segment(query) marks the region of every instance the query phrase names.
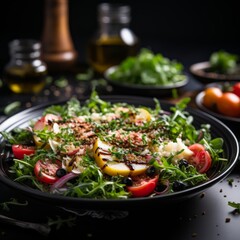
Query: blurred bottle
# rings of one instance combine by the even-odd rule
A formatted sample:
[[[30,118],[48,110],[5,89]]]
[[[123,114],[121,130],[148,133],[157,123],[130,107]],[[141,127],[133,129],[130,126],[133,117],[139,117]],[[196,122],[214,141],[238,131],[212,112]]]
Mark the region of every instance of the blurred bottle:
[[[44,23],[42,37],[42,58],[47,64],[49,72],[52,73],[60,72],[69,70],[76,65],[78,55],[75,49],[70,32],[69,23],[68,0],[45,0],[44,19]]]
[[[90,66],[94,69],[96,73],[102,74],[106,69],[114,65],[117,65],[128,56],[132,56],[136,55],[139,49],[139,40],[136,36],[129,28],[131,17],[131,11],[130,6],[118,4],[103,3],[98,6],[97,12],[98,14],[98,23],[99,27],[98,30],[89,42],[87,52],[87,59]]]
[[[10,89],[12,91],[16,93],[37,93],[41,91],[44,87],[46,83],[47,71],[47,67],[46,63],[42,61],[40,57],[41,53],[41,44],[39,41],[32,39],[15,39],[9,43],[10,60],[8,64],[4,68],[3,75],[3,79],[6,84]]]

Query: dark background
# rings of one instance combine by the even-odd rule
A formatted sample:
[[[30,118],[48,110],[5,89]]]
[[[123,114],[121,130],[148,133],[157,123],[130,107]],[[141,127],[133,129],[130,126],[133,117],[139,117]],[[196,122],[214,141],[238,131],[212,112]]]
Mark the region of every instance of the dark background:
[[[132,19],[130,27],[140,39],[142,46],[151,48],[154,52],[161,52],[167,57],[180,60],[187,67],[194,63],[207,60],[212,52],[221,49],[240,55],[240,11],[236,1],[230,0],[226,1],[198,0],[171,0],[159,1],[148,0],[142,1],[134,0],[104,1],[111,2],[126,3],[130,5],[132,10]],[[196,239],[227,239],[230,235],[232,239],[238,239],[239,216],[230,215],[231,208],[226,203],[230,201],[239,200],[239,173],[235,176],[231,175],[229,179],[234,179],[234,187],[230,187],[227,179],[205,193],[203,198],[196,198],[186,203],[174,205],[170,208],[156,209],[156,213],[160,211],[159,224],[151,220],[155,213],[146,209],[147,214],[143,215],[142,211],[126,220],[124,219],[119,222],[104,222],[100,225],[98,219],[84,218],[73,230],[64,228],[58,235],[57,240],[66,237],[72,237],[77,233],[80,238],[90,239],[93,232],[92,239],[105,238],[109,240],[109,236],[114,236],[113,231],[118,234],[120,238],[127,236],[125,232],[118,229],[126,229],[130,237],[141,238],[146,235],[146,238],[156,237],[171,223],[175,230],[167,233],[171,239],[194,239],[195,233],[197,234]],[[18,38],[33,38],[41,40],[44,20],[44,4],[46,0],[9,0],[0,2],[0,65],[2,69],[9,59],[8,41]],[[97,28],[96,7],[102,1],[92,0],[69,0],[69,25],[74,43],[79,55],[79,61],[86,62],[86,44]],[[16,229],[8,225],[6,235],[0,235],[3,239],[13,239],[17,237],[27,239],[32,239],[33,233],[35,239],[41,239],[35,233],[28,232],[24,229]],[[0,107],[17,100],[24,102],[23,106],[30,106],[25,104],[30,102],[29,96],[19,96],[4,90],[0,92],[1,102]],[[39,217],[36,212],[22,208],[12,214],[21,219],[34,219]],[[1,198],[15,195],[14,191],[2,186]],[[31,98],[31,105],[49,100],[45,96],[37,98]],[[42,205],[38,210],[41,218],[49,209]],[[141,230],[135,231],[131,228],[134,222],[139,222]],[[188,88],[196,87],[196,82],[192,81]],[[231,223],[225,222],[227,217],[231,217]],[[36,206],[33,200],[31,207],[35,210]],[[61,98],[68,97],[62,93]],[[237,130],[240,123],[236,123]],[[6,226],[2,224],[0,230]]]
[[[79,61],[86,61],[86,44],[89,39],[97,29],[96,8],[100,2],[110,2],[125,3],[131,6],[132,16],[130,27],[140,39],[142,46],[150,48],[154,51],[163,53],[166,57],[178,59],[188,66],[192,63],[200,61],[207,60],[211,52],[221,49],[235,53],[240,54],[240,16],[236,1],[231,0],[225,1],[213,1],[209,0],[195,1],[189,1],[185,0],[177,1],[170,0],[162,1],[157,1],[149,0],[145,1],[127,0],[116,1],[82,0],[69,0],[69,25],[74,43],[79,55]],[[44,0],[10,0],[6,1],[1,1],[0,30],[0,60],[1,68],[8,60],[8,42],[13,39],[18,38],[34,38],[40,40],[43,28],[44,18]]]

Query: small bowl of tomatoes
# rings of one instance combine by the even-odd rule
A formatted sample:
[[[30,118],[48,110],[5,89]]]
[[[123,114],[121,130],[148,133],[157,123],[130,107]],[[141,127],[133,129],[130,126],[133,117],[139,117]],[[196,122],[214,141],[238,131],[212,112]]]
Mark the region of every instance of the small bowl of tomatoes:
[[[199,108],[223,120],[228,120],[236,122],[240,122],[240,82],[232,82],[226,81],[228,82],[217,82],[206,85],[205,89],[199,93],[196,97],[196,103]]]

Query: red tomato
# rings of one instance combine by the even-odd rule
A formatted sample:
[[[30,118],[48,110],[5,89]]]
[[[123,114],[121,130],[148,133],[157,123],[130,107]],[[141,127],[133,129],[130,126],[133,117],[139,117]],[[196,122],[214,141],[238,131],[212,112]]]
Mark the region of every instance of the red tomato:
[[[221,96],[222,94],[222,90],[219,88],[215,87],[211,87],[209,88],[208,88],[204,90],[203,105],[209,108],[210,108],[214,107],[216,103]]]
[[[222,94],[222,95],[218,100],[216,104],[217,108],[219,112],[220,113],[224,115],[232,117],[236,117],[240,116],[240,99],[237,95],[232,92],[226,92]]]
[[[40,182],[43,182],[48,184],[52,184],[56,182],[59,178],[56,176],[56,172],[60,167],[61,169],[61,162],[59,161],[52,162],[51,160],[44,161],[40,160],[38,160],[35,165],[34,168],[34,172],[37,178]]]
[[[159,177],[159,175],[157,175],[153,178],[148,177],[142,178],[141,177],[135,178],[137,179],[133,181],[133,185],[131,186],[127,186],[127,190],[131,193],[133,197],[144,197],[149,195],[154,192],[154,190],[156,187]]]
[[[52,114],[46,114],[46,115],[41,117],[35,124],[34,126],[34,130],[42,130],[45,126],[49,124],[50,121],[56,120],[60,120],[61,118],[62,117]]]
[[[204,145],[197,143],[190,145],[188,148],[195,154],[200,151],[205,150],[205,149]]]
[[[240,96],[240,82],[236,83],[233,85],[232,92],[238,96],[239,98]]]
[[[12,150],[15,158],[19,159],[23,159],[24,157],[24,155],[30,155],[35,153],[35,148],[34,146],[30,146],[18,144],[14,144],[16,145],[12,145]]]
[[[194,165],[198,171],[200,173],[204,173],[208,171],[211,166],[212,163],[212,159],[209,153],[205,148],[203,145],[196,143],[190,146],[189,145],[189,149],[193,152],[193,154],[189,160],[190,164]]]

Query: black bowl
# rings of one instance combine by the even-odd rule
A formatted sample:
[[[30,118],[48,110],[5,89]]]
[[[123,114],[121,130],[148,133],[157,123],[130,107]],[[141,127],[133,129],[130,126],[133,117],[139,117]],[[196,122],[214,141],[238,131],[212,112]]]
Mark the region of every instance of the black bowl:
[[[225,123],[236,123],[240,124],[240,117],[235,117],[225,116],[222,114],[216,111],[212,110],[208,108],[203,105],[204,91],[200,91],[195,98],[196,105],[203,111],[214,116],[215,117],[219,119]]]
[[[218,81],[240,81],[240,66],[238,65],[235,71],[231,74],[222,74],[210,71],[210,63],[207,61],[203,62],[197,63],[191,65],[189,69],[189,70],[193,77],[197,79],[199,81],[205,84],[206,83],[210,83]]]
[[[14,181],[13,180],[8,172],[9,166],[7,159],[10,153],[9,149],[5,145],[3,138],[0,138],[0,181],[6,186],[10,187],[13,191],[17,191],[25,196],[43,203],[54,206],[58,206],[65,209],[74,209],[81,210],[88,209],[96,211],[97,210],[105,210],[109,211],[114,210],[133,210],[142,206],[147,207],[162,206],[170,204],[174,202],[186,200],[204,191],[210,187],[224,179],[232,171],[238,160],[239,148],[238,142],[233,132],[224,124],[219,120],[208,114],[196,109],[187,108],[186,110],[194,117],[194,125],[197,127],[204,123],[210,123],[213,137],[220,137],[224,139],[224,155],[228,160],[227,164],[220,163],[208,173],[210,179],[206,182],[185,190],[164,195],[160,195],[153,197],[148,197],[125,199],[90,199],[67,197],[41,192],[38,190]],[[30,108],[18,113],[5,120],[0,126],[0,131],[10,131],[17,127],[24,127],[28,126],[30,120],[40,117],[44,109],[49,106],[57,103],[50,103]],[[103,96],[102,99],[107,101],[116,102],[126,102],[137,106],[142,105],[153,107],[156,105],[152,98],[143,97],[121,96]],[[160,101],[163,110],[169,110],[172,104],[162,101]],[[63,104],[66,102],[59,102],[56,104]],[[79,99],[80,101],[84,101],[86,99]]]
[[[130,84],[111,79],[109,75],[114,71],[115,71],[118,66],[113,66],[109,68],[104,72],[104,77],[108,84],[109,84],[113,87],[115,91],[126,94],[142,96],[151,96],[164,97],[168,97],[173,95],[173,91],[176,90],[178,91],[188,84],[189,80],[188,76],[186,74],[186,79],[180,82],[175,83],[170,85],[150,85]]]

